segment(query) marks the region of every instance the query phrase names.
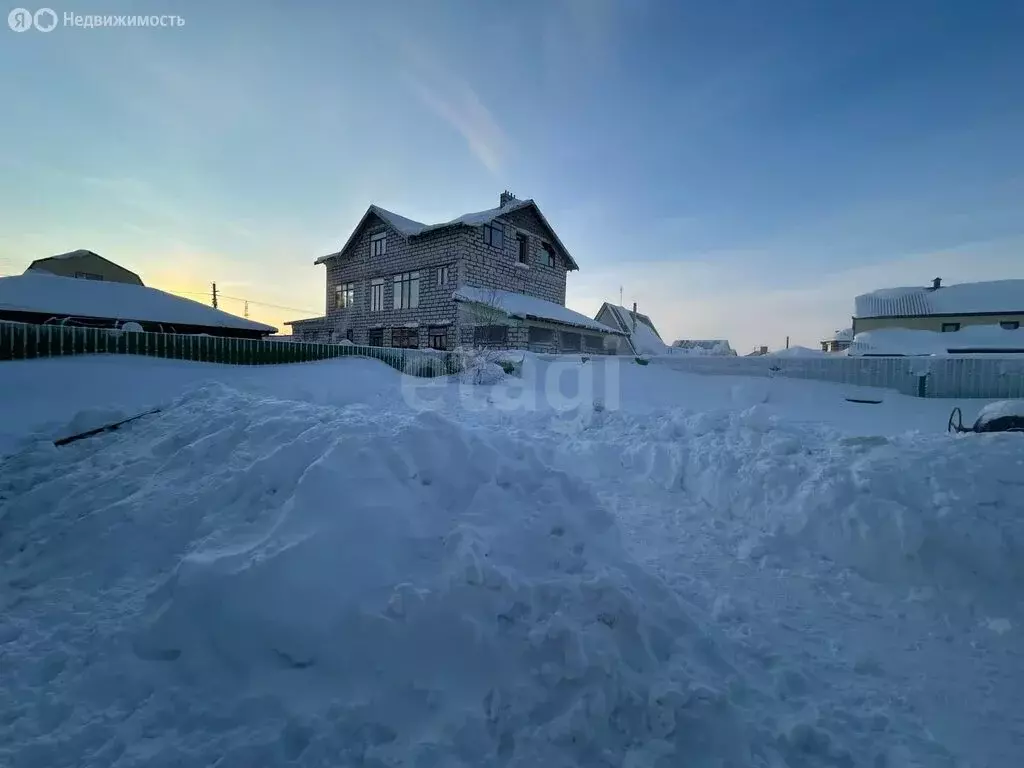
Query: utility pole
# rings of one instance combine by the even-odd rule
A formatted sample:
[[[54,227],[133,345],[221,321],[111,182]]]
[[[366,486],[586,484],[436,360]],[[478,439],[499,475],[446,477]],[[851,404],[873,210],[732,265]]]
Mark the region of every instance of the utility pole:
[[[618,306],[622,306],[623,298],[623,288],[620,284],[620,305]]]
[[[214,308],[218,308],[218,292],[216,282],[212,282],[212,305]]]
[[[249,302],[246,300],[244,303],[244,316],[247,320],[249,317]]]
[[[788,336],[786,336],[786,344],[785,348],[788,350],[790,346],[790,337]]]

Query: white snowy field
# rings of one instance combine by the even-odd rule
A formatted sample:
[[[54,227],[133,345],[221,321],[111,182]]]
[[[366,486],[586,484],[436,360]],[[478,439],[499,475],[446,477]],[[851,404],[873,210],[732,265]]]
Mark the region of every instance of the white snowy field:
[[[246,369],[125,356],[0,363],[0,502],[0,766],[680,766],[1018,766],[1024,754],[1024,436],[1009,434],[947,436],[950,403],[814,382],[691,376],[651,365],[525,361],[523,378],[484,387],[406,377],[375,361],[352,360]],[[164,410],[112,432],[55,449],[50,440],[151,408]],[[959,402],[969,424],[983,402]],[[880,405],[847,403],[853,395],[884,399]]]

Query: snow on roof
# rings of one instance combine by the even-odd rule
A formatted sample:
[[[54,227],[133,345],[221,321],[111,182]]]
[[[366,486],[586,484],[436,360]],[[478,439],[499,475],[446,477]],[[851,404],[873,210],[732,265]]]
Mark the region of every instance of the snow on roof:
[[[1024,280],[1017,279],[956,284],[933,289],[922,287],[904,287],[878,290],[855,297],[855,316],[859,318],[875,317],[949,315],[984,313],[1024,313]]]
[[[849,349],[849,354],[854,356],[867,355],[942,356],[970,351],[1024,353],[1024,330],[1014,330],[1004,329],[997,325],[971,325],[954,332],[942,332],[896,328],[888,328],[858,333]]]
[[[561,305],[532,296],[500,290],[466,286],[461,286],[453,294],[453,300],[489,305],[511,317],[526,319],[536,319],[598,331],[616,334],[620,332],[582,314],[569,309]]]
[[[523,208],[533,206],[542,222],[547,226],[572,268],[578,269],[578,265],[572,258],[532,199],[519,200],[515,198],[503,206],[482,211],[467,213],[448,221],[432,224],[425,224],[399,215],[374,204],[371,204],[340,251],[318,257],[313,264],[320,264],[344,251],[351,244],[367,218],[373,213],[406,238],[416,237],[431,232],[455,226],[482,226],[501,216]]]
[[[852,328],[848,328],[844,329],[838,330],[832,335],[831,340],[838,341],[852,341],[854,335]]]
[[[59,254],[37,260],[38,261],[43,261],[49,259],[61,259],[76,258],[86,256],[96,256],[100,258],[99,256],[100,255],[86,249],[79,249],[65,253]]]
[[[648,316],[622,306],[605,302],[598,314],[598,318],[607,309],[615,321],[618,328],[629,336],[635,353],[640,354],[665,354],[667,347]],[[634,328],[633,319],[634,315],[637,321]]]
[[[266,332],[276,332],[277,328],[238,317],[206,305],[152,288],[133,284],[72,278],[33,271],[22,275],[0,278],[0,310],[51,314],[55,316],[88,317],[239,329]]]

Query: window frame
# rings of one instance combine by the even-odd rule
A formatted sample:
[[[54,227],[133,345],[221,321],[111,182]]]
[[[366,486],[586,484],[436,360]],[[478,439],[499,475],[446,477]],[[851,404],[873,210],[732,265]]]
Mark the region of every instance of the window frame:
[[[436,278],[438,286],[446,285],[450,282],[451,278],[450,264],[445,264],[437,266],[436,270]]]
[[[482,324],[473,326],[473,344],[479,346],[486,346],[504,344],[508,344],[508,326],[501,324]]]
[[[384,301],[384,292],[385,278],[375,278],[370,280],[370,312],[377,312],[383,311]]]
[[[542,242],[540,251],[538,254],[538,263],[549,268],[555,268],[557,263],[555,250],[548,242]]]
[[[380,232],[372,234],[370,238],[370,258],[378,258],[386,255],[387,251],[387,231],[385,230]]]
[[[484,243],[500,250],[504,250],[504,224],[500,222],[489,222],[482,225],[483,239]]]
[[[421,272],[417,270],[408,272],[395,274],[393,278],[393,310],[400,310],[419,309]]]
[[[950,322],[946,323],[941,323],[941,332],[958,332],[961,328],[961,323],[957,322]]]
[[[1018,330],[1020,327],[1020,321],[1000,321],[999,325],[1001,329],[1006,330]]]
[[[393,327],[391,330],[391,345],[394,348],[409,349],[419,349],[419,333],[417,328]],[[407,340],[411,340],[412,344],[407,342],[402,344],[396,343],[396,336],[404,337]]]
[[[518,263],[528,267],[529,264],[529,259],[530,239],[528,235],[522,232],[517,232],[516,237],[518,254],[517,252]]]
[[[336,284],[334,298],[334,310],[340,310],[349,309],[353,307],[355,303],[355,281],[349,281]]]
[[[550,345],[557,346],[556,342],[555,329],[539,326],[532,325],[528,327],[528,344],[539,345]]]
[[[449,330],[448,326],[429,326],[427,336],[428,344],[428,348],[439,350],[448,350],[448,340]],[[439,338],[444,340],[440,345],[436,345],[434,340]]]
[[[103,275],[95,273],[76,271],[74,277],[77,279],[81,279],[97,281],[104,281]]]
[[[372,328],[368,330],[368,336],[367,345],[373,347],[384,347],[384,328]],[[375,336],[379,343],[374,344]]]
[[[563,351],[567,351],[578,352],[583,350],[583,336],[582,332],[570,331],[560,331],[559,338],[559,349]],[[577,342],[575,346],[570,346],[566,344],[566,340],[571,337],[575,337]]]

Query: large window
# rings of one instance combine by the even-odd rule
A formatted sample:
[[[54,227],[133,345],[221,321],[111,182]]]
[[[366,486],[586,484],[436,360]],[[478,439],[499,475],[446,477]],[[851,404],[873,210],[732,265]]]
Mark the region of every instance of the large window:
[[[371,257],[378,257],[386,255],[387,239],[387,232],[381,232],[371,236],[370,245],[370,253]]]
[[[502,325],[479,325],[474,327],[474,344],[488,346],[506,344],[507,338],[508,326]]]
[[[428,346],[433,349],[444,350],[448,349],[448,330],[447,326],[433,326],[428,329]]]
[[[403,348],[418,348],[418,329],[414,328],[392,328],[392,347]]]
[[[420,272],[415,272],[405,273],[394,276],[394,294],[393,309],[404,309],[417,308],[419,305],[419,296]]]
[[[383,347],[383,329],[378,328],[368,330],[368,345],[374,347]]]
[[[941,327],[941,332],[955,332],[960,330],[960,323],[954,322],[949,323],[943,323]]]
[[[384,298],[384,278],[376,278],[371,280],[370,287],[370,311],[379,311],[383,310]]]
[[[484,242],[497,248],[503,248],[503,237],[504,233],[502,223],[494,223],[492,224],[487,224],[482,227],[483,233],[483,238]]]
[[[349,282],[336,285],[335,290],[335,309],[344,309],[353,306],[354,302],[354,283]]]
[[[567,332],[564,331],[560,333],[561,339],[561,348],[565,351],[579,351],[581,348],[581,333]]]
[[[588,351],[600,352],[604,350],[604,341],[602,336],[598,335],[593,335],[587,334],[583,339],[585,347]]]

